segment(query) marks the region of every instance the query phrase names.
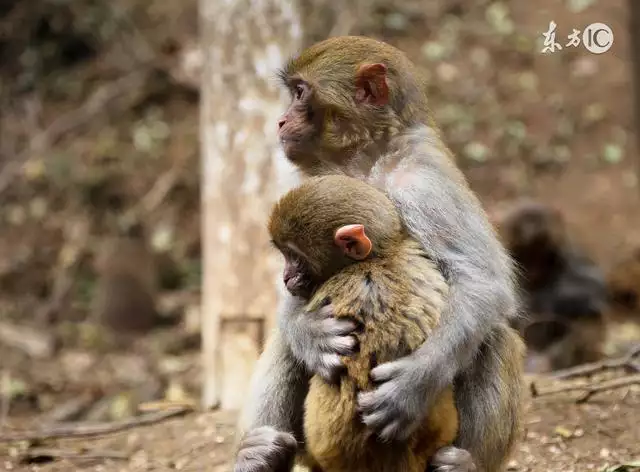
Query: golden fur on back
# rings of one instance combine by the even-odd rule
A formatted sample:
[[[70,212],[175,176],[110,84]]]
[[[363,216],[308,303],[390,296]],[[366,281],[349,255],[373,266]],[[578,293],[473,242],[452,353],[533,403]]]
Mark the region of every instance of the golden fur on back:
[[[338,385],[330,385],[317,375],[311,379],[309,392],[306,399],[304,424],[308,461],[314,471],[333,472],[375,472],[380,471],[425,472],[430,457],[441,447],[452,443],[457,435],[458,419],[452,388],[445,390],[435,403],[423,426],[405,443],[382,443],[364,427],[356,411],[356,396],[358,391],[373,389],[368,372],[378,364],[395,360],[410,353],[421,345],[438,323],[441,312],[446,303],[447,285],[435,264],[428,258],[418,243],[407,238],[399,247],[397,253],[384,259],[374,258],[348,267],[330,279],[319,288],[307,306],[307,311],[313,311],[330,302],[337,317],[349,317],[361,323],[364,329],[359,335],[360,353],[344,359],[347,371]]]

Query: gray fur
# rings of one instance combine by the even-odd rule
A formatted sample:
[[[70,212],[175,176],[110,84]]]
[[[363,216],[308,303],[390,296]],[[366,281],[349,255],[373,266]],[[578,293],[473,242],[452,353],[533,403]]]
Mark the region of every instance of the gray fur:
[[[265,470],[271,470],[275,472],[287,472],[291,470],[293,466],[297,446],[297,442],[295,438],[292,434],[280,432],[274,428],[267,426],[252,429],[244,438],[240,448],[235,468],[235,472],[257,472]]]
[[[280,330],[274,330],[258,362],[253,374],[249,395],[240,419],[239,429],[241,434],[261,426],[270,426],[284,432],[293,433],[300,442],[302,438],[302,413],[310,376],[304,367],[295,357],[286,341],[282,336]],[[303,303],[300,299],[284,294],[279,309],[280,319],[289,314],[298,314],[302,312]]]
[[[359,403],[365,421],[384,439],[405,438],[412,432],[427,412],[431,402],[444,387],[454,382],[462,426],[456,446],[470,451],[480,470],[494,472],[503,462],[513,443],[518,428],[520,372],[503,372],[505,357],[521,355],[519,343],[514,345],[506,333],[507,321],[517,315],[517,304],[511,260],[497,238],[481,207],[434,130],[423,124],[392,139],[385,154],[369,169],[346,165],[347,172],[384,190],[399,208],[408,229],[425,247],[439,263],[450,285],[449,309],[442,315],[441,322],[421,348],[407,357],[376,367],[372,372],[373,378],[383,382],[376,390],[359,394]],[[279,312],[280,330],[291,351],[282,347],[269,353],[269,368],[258,374],[249,417],[247,424],[253,427],[269,424],[285,431],[294,431],[304,412],[296,407],[307,384],[302,379],[301,368],[294,359],[299,359],[309,371],[333,375],[340,366],[333,363],[340,352],[335,348],[346,332],[330,333],[311,316],[300,313],[299,306],[291,303]],[[492,425],[503,425],[507,417],[513,426],[511,432],[492,431]],[[467,464],[445,470],[461,472],[470,470]],[[354,162],[373,162],[359,155],[354,157]],[[291,385],[293,371],[301,382]],[[260,472],[274,472],[266,467]]]
[[[443,313],[440,324],[421,348],[406,358],[379,366],[372,371],[372,378],[385,383],[374,391],[360,394],[365,423],[382,433],[383,439],[406,438],[420,422],[438,392],[453,382],[458,374],[473,366],[472,361],[496,324],[516,315],[516,301],[511,260],[498,240],[474,193],[460,191],[462,177],[457,169],[449,164],[449,157],[434,131],[423,125],[393,140],[389,152],[370,170],[369,181],[385,190],[400,210],[407,228],[441,264],[450,285],[449,309]],[[493,405],[486,405],[486,409],[493,409]]]
[[[453,447],[443,447],[436,452],[428,471],[439,472],[475,472],[477,469],[473,461],[471,454],[466,450]]]

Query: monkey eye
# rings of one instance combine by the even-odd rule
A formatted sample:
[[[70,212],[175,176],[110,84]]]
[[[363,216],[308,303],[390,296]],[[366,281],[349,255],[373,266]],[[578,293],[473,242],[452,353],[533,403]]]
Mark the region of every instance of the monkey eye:
[[[296,100],[298,100],[302,99],[304,95],[305,89],[304,85],[300,84],[299,84],[295,86],[295,96]]]

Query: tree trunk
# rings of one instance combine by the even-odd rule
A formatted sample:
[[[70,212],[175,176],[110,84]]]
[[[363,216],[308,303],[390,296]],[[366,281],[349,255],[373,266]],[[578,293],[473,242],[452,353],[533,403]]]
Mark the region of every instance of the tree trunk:
[[[632,77],[634,100],[633,100],[635,111],[636,159],[636,164],[637,188],[640,189],[640,1],[636,0],[628,0],[630,41],[629,48],[631,56]]]
[[[301,26],[295,0],[200,0],[202,45],[204,54],[201,101],[201,128],[204,278],[203,285],[203,401],[205,409],[217,406],[227,409],[239,408],[248,388],[250,375],[260,351],[264,330],[272,325],[278,297],[276,282],[282,262],[279,254],[270,248],[266,225],[272,203],[297,181],[293,170],[284,157],[277,141],[277,121],[285,106],[283,94],[276,81],[276,70],[301,46]]]

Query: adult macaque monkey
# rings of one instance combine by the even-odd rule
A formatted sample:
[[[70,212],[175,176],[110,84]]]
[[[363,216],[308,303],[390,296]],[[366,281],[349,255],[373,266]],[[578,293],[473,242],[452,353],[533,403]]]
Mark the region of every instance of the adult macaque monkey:
[[[512,262],[498,239],[481,206],[442,140],[427,108],[424,81],[406,55],[389,45],[364,37],[335,37],[314,45],[286,64],[280,76],[292,95],[292,104],[279,122],[279,135],[287,156],[305,175],[346,174],[377,186],[389,196],[398,209],[408,231],[438,263],[450,287],[448,303],[435,330],[421,347],[402,359],[378,365],[370,374],[378,388],[359,394],[358,399],[363,421],[384,440],[405,439],[415,431],[440,393],[453,382],[461,426],[455,445],[470,452],[479,471],[492,472],[501,469],[514,443],[520,425],[523,345],[519,337],[511,332],[508,323],[518,313]],[[331,380],[336,378],[344,367],[340,356],[355,352],[354,325],[333,317],[329,308],[314,314],[303,313],[300,299],[289,296],[279,311],[279,332],[275,334],[259,361],[241,427],[249,432],[241,443],[235,471],[275,471],[277,460],[287,456],[282,444],[291,444],[291,434],[301,443],[303,404],[312,372]],[[448,471],[468,471],[471,467],[467,453],[448,446],[430,464]]]

